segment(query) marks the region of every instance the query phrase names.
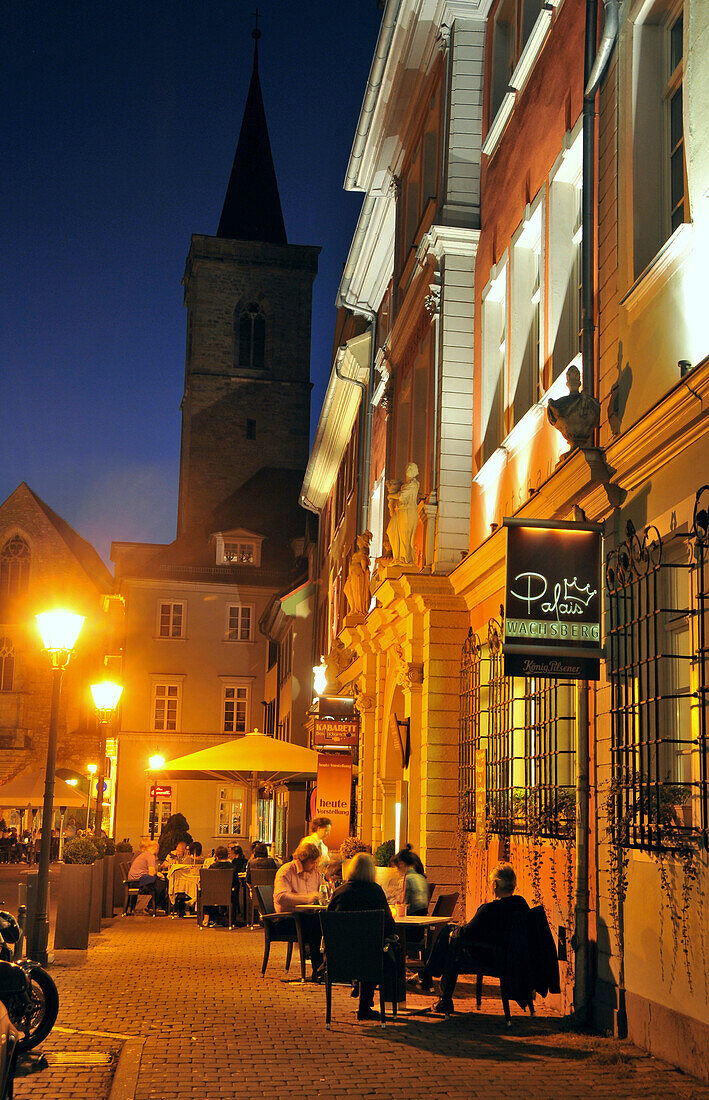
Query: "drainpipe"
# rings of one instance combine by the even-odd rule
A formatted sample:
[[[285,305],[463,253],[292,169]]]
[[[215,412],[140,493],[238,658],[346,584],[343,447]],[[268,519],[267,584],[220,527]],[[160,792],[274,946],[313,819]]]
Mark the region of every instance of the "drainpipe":
[[[358,380],[342,374],[341,369],[344,348],[339,349],[335,362],[335,373],[340,380],[359,386],[362,392],[359,438],[357,501],[357,515],[360,534],[369,529],[369,483],[370,479],[373,412],[371,397],[374,388],[377,326],[378,321],[377,312],[363,305],[354,305],[341,296],[338,304],[356,314],[364,315],[370,322],[369,376],[367,386]]]
[[[618,0],[603,0],[605,20],[601,41],[596,52],[598,0],[586,0],[583,119],[582,230],[582,343],[583,389],[586,394],[595,398],[595,325],[594,321],[595,287],[595,100],[597,91],[609,64],[618,34]]]
[[[594,316],[595,294],[595,97],[611,58],[618,33],[618,0],[603,0],[605,20],[600,44],[596,51],[598,0],[586,0],[583,124],[582,231],[582,337],[583,391],[595,398],[595,327]],[[580,1024],[588,1023],[591,1013],[591,993],[589,927],[590,747],[589,681],[580,680],[577,689],[576,859],[575,924],[573,947],[575,955],[574,1012]]]

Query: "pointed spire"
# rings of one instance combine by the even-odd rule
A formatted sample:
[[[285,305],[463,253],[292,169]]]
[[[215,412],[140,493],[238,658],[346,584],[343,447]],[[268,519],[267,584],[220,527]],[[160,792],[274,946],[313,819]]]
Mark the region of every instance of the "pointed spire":
[[[256,28],[251,34],[254,39],[254,52],[253,69],[235,156],[217,233],[218,237],[242,240],[286,244],[287,240],[268,131],[258,71],[258,41],[262,33]]]

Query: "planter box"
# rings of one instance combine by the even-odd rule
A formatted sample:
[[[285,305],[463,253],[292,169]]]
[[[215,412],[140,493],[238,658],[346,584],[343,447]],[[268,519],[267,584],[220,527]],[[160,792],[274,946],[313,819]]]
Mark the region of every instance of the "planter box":
[[[110,855],[103,858],[104,870],[102,914],[103,918],[113,918],[113,913],[114,872],[114,863],[116,856]]]
[[[80,864],[63,864],[61,870],[54,944],[55,949],[84,950],[88,947],[93,869],[92,865]]]
[[[123,881],[124,873],[126,874],[134,857],[134,853],[117,853],[114,858],[113,871],[113,905],[122,909],[125,902],[125,894]]]
[[[104,860],[99,859],[92,865],[92,873],[91,900],[89,930],[93,933],[100,933],[101,929],[101,917],[103,905]]]

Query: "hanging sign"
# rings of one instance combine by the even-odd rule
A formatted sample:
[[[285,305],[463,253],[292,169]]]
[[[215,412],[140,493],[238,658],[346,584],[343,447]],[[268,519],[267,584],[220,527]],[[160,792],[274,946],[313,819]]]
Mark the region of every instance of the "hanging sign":
[[[329,818],[332,823],[331,832],[327,840],[328,849],[333,850],[339,848],[343,840],[350,835],[351,796],[352,792],[352,755],[345,753],[322,753],[318,756],[315,816],[323,816]]]
[[[505,518],[503,522],[507,530],[506,583],[503,651],[505,674],[566,679],[598,679],[602,652],[601,609],[601,529],[599,525],[588,523],[529,521]]]
[[[479,749],[475,751],[474,762],[475,788],[475,822],[476,842],[478,848],[485,848],[487,842],[486,829],[487,807],[486,764],[486,749]]]
[[[150,796],[152,798],[159,798],[168,799],[172,797],[172,790],[171,786],[158,785],[154,785],[151,787]]]
[[[318,717],[313,720],[313,734],[312,741],[314,749],[340,749],[358,746],[359,722],[357,718],[326,718]]]

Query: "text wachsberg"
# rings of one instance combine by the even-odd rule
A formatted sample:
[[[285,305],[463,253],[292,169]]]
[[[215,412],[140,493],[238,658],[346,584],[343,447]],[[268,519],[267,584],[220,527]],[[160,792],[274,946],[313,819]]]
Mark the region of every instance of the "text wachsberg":
[[[516,619],[508,618],[505,622],[505,638],[562,639],[576,641],[598,642],[600,637],[600,627],[598,623],[587,623]]]

